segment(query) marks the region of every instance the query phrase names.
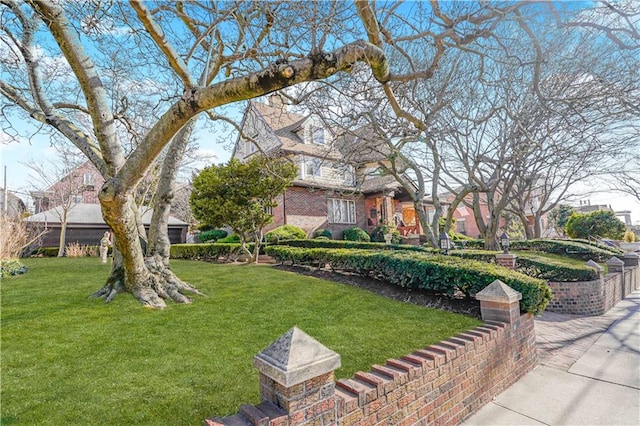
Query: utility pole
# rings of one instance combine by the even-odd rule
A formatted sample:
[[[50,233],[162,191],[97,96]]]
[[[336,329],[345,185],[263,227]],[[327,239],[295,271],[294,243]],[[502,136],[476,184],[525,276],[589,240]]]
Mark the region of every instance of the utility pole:
[[[5,164],[4,169],[4,185],[3,190],[4,188],[3,195],[3,212],[6,216],[8,213],[8,201],[7,180],[7,167]]]

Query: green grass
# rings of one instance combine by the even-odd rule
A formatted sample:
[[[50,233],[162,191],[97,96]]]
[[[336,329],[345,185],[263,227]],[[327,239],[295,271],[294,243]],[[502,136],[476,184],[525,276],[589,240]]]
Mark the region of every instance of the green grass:
[[[201,424],[205,417],[235,413],[241,404],[259,402],[258,375],[252,364],[254,355],[295,325],[341,355],[343,365],[336,373],[339,378],[350,377],[353,373],[448,337],[478,324],[476,319],[394,301],[351,287],[255,265],[218,265],[189,261],[172,261],[173,269],[182,277],[206,293],[208,297],[195,296],[193,305],[170,304],[165,310],[150,310],[143,307],[129,295],[120,295],[110,304],[87,297],[104,282],[109,268],[94,258],[74,259],[43,258],[23,260],[30,270],[27,274],[1,280],[1,424],[105,424],[109,425],[150,424],[158,425]]]

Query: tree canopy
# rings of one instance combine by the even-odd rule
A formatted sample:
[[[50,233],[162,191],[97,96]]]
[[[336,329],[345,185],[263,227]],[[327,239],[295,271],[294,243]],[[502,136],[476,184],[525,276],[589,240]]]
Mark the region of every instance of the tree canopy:
[[[255,156],[245,163],[233,158],[227,164],[214,165],[206,168],[193,179],[193,189],[190,200],[194,216],[203,223],[215,228],[220,227],[229,227],[239,236],[244,247],[246,242],[251,241],[255,243],[252,260],[256,261],[263,234],[263,228],[273,221],[272,208],[277,206],[276,197],[282,194],[297,175],[297,165],[286,159],[271,159],[261,156]]]

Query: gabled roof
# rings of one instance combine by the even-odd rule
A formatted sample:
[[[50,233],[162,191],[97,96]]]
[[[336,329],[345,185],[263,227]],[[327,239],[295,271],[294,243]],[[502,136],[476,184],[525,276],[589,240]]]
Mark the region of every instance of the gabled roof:
[[[281,151],[296,154],[305,154],[323,158],[338,160],[343,158],[340,152],[329,145],[318,145],[305,143],[301,135],[308,120],[313,118],[310,116],[304,116],[287,111],[285,106],[270,105],[251,100],[249,105],[278,138],[281,144],[278,148]]]
[[[90,204],[78,203],[71,207],[68,213],[67,220],[67,224],[88,225],[105,224],[102,215],[100,204]],[[25,218],[25,221],[37,223],[46,223],[50,224],[59,223],[62,215],[62,208],[59,206],[54,208]],[[144,207],[140,210],[143,212],[142,219],[144,225],[149,225],[154,210],[150,208]],[[168,223],[170,225],[178,226],[182,225],[187,226],[188,224],[170,215]]]

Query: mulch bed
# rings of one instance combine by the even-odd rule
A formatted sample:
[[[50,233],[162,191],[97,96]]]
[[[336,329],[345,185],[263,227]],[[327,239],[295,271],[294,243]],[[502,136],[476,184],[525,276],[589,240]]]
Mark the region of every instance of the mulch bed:
[[[454,297],[430,292],[418,289],[407,289],[375,279],[354,274],[333,271],[327,268],[319,268],[276,264],[272,266],[278,269],[301,274],[356,287],[378,294],[385,297],[421,306],[439,309],[471,316],[480,319],[480,305],[478,300],[462,297]]]

